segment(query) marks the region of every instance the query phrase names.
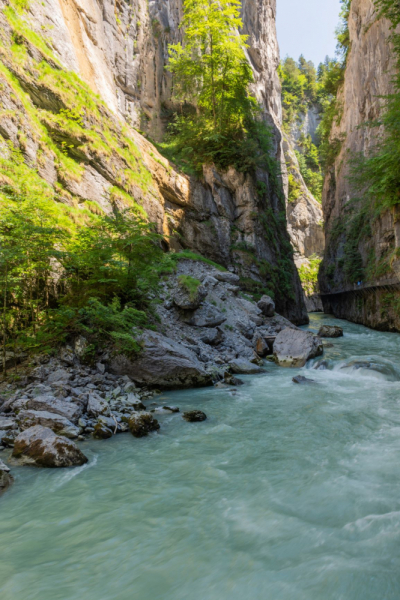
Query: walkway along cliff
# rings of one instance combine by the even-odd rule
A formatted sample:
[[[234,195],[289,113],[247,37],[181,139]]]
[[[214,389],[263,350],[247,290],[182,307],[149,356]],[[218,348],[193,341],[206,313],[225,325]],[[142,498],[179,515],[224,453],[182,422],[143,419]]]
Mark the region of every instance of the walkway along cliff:
[[[400,314],[398,310],[400,264],[396,253],[400,245],[399,211],[395,208],[381,212],[377,218],[364,210],[362,189],[358,199],[350,178],[351,160],[359,154],[367,155],[373,149],[378,137],[383,134],[382,128],[365,126],[369,122],[379,121],[383,113],[386,96],[394,92],[393,81],[395,73],[395,55],[390,39],[391,35],[390,22],[384,18],[377,19],[376,6],[372,0],[352,0],[350,7],[349,24],[350,46],[344,77],[344,81],[337,98],[337,114],[331,134],[332,160],[327,170],[323,195],[323,207],[325,222],[326,246],[325,256],[320,273],[320,284],[324,309],[338,317],[343,318],[381,330],[400,330]]]

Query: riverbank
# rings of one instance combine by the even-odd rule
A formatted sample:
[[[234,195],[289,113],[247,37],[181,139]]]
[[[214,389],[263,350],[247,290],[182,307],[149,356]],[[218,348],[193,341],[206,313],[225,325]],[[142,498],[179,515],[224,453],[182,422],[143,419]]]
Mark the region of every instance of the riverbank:
[[[400,349],[398,334],[381,333],[313,314],[311,328],[315,333],[322,322],[343,325],[345,336],[332,341],[323,358],[327,368],[313,369],[322,359],[317,357],[306,369],[283,369],[269,363],[264,374],[242,377],[245,385],[235,388],[207,388],[164,392],[144,402],[149,409],[153,403],[177,405],[181,413],[159,416],[161,431],[133,442],[130,436],[116,436],[106,441],[87,440],[80,445],[90,463],[72,470],[40,470],[29,467],[14,468],[15,484],[2,498],[0,588],[2,600],[13,600],[17,597],[57,600],[109,598],[128,600],[133,595],[143,600],[204,600],[264,599],[266,594],[281,600],[351,600],[355,598],[397,600],[400,531],[399,478],[400,439],[398,434],[400,378],[398,372]],[[185,423],[180,415],[193,407],[204,411],[209,418],[203,423]],[[366,367],[342,367],[356,360],[389,368],[387,374]],[[294,385],[291,377],[301,373],[316,382],[309,386]]]

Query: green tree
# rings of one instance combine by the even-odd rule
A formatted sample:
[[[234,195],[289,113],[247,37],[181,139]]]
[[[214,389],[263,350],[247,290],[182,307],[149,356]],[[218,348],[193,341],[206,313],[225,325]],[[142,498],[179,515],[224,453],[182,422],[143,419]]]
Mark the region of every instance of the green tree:
[[[247,37],[239,33],[242,27],[239,0],[186,0],[184,4],[183,31],[183,42],[169,46],[169,69],[173,75],[174,100],[181,106],[172,129],[171,136],[178,150],[200,172],[204,163],[214,163],[222,169],[232,165],[243,171],[254,169],[258,165],[270,166],[271,134],[261,118],[260,109],[256,100],[250,93],[249,87],[253,79],[252,71],[245,53]]]

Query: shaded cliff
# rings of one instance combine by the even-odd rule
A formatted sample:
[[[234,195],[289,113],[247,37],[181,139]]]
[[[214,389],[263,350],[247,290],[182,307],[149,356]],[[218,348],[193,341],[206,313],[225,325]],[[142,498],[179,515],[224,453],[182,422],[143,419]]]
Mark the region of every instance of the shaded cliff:
[[[89,209],[110,213],[117,207],[141,206],[165,237],[165,246],[175,249],[189,247],[236,271],[241,276],[243,287],[257,294],[269,292],[275,295],[277,310],[299,324],[307,320],[298,277],[286,228],[284,199],[276,194],[269,173],[260,171],[253,175],[236,173],[234,169],[222,174],[207,166],[201,180],[181,174],[132,125],[141,126],[157,136],[162,133],[164,113],[168,108],[171,81],[164,68],[167,43],[177,38],[182,5],[168,2],[119,4],[79,0],[32,2],[27,10],[17,11],[11,3],[0,0],[1,68],[0,74],[2,87],[0,128],[2,155],[8,157],[11,145],[21,150],[26,161],[51,186],[55,201],[62,205],[67,217],[77,223]],[[280,91],[276,73],[277,53],[274,19],[274,2],[244,3],[245,26],[252,30],[250,56],[255,72],[255,85],[267,118],[275,127],[275,157],[281,157],[281,139],[279,131]]]
[[[389,21],[377,18],[374,2],[370,0],[351,0],[349,23],[350,48],[343,83],[338,93],[336,113],[330,138],[332,153],[324,184],[323,203],[326,237],[326,251],[320,275],[320,283],[326,311],[333,311],[336,316],[349,319],[375,328],[400,330],[400,318],[395,308],[396,289],[382,287],[397,280],[399,265],[398,258],[390,258],[400,242],[398,232],[398,210],[380,211],[377,217],[365,208],[362,189],[356,191],[349,175],[351,170],[351,160],[359,154],[368,155],[374,148],[377,139],[384,133],[382,128],[365,126],[367,122],[378,122],[383,113],[385,102],[383,97],[393,92],[393,77],[395,70],[395,58],[390,39],[391,34]]]

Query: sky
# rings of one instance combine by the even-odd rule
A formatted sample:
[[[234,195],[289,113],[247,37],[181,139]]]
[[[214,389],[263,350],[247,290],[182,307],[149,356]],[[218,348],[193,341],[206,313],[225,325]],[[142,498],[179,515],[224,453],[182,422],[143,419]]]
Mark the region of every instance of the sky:
[[[281,59],[288,55],[296,59],[303,54],[307,60],[312,60],[316,66],[325,59],[326,55],[333,56],[336,48],[335,31],[339,21],[340,0],[277,0],[277,28]]]

